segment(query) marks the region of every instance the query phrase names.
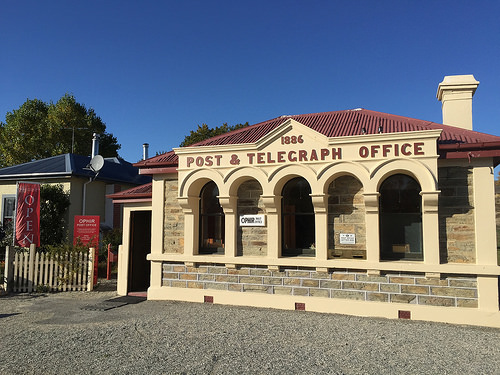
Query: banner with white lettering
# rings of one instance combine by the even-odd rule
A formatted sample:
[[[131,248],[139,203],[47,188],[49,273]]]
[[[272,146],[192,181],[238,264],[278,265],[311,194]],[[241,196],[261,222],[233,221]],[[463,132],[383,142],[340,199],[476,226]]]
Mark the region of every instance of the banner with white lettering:
[[[14,246],[29,247],[32,243],[40,247],[40,184],[36,183],[17,183],[17,194],[15,232]]]

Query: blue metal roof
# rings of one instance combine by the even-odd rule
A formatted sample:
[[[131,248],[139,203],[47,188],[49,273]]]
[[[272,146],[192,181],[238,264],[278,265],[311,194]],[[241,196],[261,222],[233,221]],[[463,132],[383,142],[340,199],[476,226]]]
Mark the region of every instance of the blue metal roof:
[[[32,179],[46,178],[69,177],[73,176],[85,178],[89,178],[94,176],[94,172],[86,168],[90,161],[90,157],[68,153],[43,159],[3,168],[0,169],[0,180],[9,180]],[[104,165],[100,171],[96,179],[101,181],[125,183],[140,185],[148,183],[152,180],[149,176],[139,175],[138,168],[123,159],[114,157],[114,158],[104,158]]]

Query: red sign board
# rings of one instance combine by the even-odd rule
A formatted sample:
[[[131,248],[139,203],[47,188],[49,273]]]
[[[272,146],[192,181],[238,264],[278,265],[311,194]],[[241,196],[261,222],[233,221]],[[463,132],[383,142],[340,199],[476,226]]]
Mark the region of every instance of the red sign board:
[[[15,245],[23,247],[29,247],[32,243],[40,247],[40,184],[34,183],[18,183],[17,188],[16,221]]]
[[[90,247],[97,247],[99,242],[99,238],[100,216],[78,216],[78,215],[74,217],[74,246],[78,243]]]
[[[74,246],[78,243],[86,246],[95,248],[94,271],[94,284],[98,283],[97,282],[98,272],[98,248],[99,240],[100,216],[88,216],[76,215],[74,218]]]

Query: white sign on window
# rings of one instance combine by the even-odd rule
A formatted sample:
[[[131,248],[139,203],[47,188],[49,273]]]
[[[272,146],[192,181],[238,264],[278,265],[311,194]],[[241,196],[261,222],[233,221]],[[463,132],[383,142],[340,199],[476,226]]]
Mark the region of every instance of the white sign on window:
[[[355,234],[344,233],[340,233],[340,244],[354,244],[356,243],[355,238]]]
[[[265,226],[265,215],[241,215],[239,219],[240,225],[241,226]]]

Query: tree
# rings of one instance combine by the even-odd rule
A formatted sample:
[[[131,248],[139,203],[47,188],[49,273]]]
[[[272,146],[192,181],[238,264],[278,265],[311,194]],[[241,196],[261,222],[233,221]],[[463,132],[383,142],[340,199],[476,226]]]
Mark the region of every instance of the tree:
[[[70,205],[69,193],[65,192],[61,184],[54,185],[48,184],[42,184],[40,187],[40,239],[42,245],[60,245],[66,241],[68,235],[67,210]]]
[[[231,131],[249,126],[249,122],[242,124],[238,124],[230,126],[226,123],[219,127],[209,128],[207,124],[198,125],[198,127],[196,131],[191,130],[189,135],[185,137],[184,141],[180,145],[180,147],[185,147],[202,141],[209,138],[226,133]]]
[[[3,167],[71,152],[82,155],[90,155],[92,146],[92,133],[100,134],[100,142],[99,153],[105,157],[119,156],[117,152],[121,146],[117,143],[117,139],[111,134],[106,132],[106,125],[92,108],[87,109],[84,105],[77,102],[73,95],[66,94],[55,103],[46,103],[38,99],[29,99],[16,110],[6,113],[5,123],[0,122],[0,166]]]

